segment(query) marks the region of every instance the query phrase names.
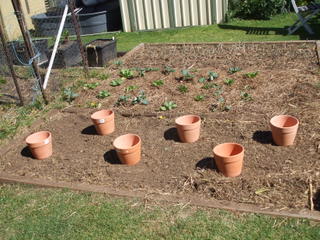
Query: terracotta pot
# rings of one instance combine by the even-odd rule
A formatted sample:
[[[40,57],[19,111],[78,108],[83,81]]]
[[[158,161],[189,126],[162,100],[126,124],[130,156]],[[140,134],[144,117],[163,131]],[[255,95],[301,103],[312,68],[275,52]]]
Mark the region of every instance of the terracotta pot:
[[[25,140],[34,158],[40,160],[45,159],[51,156],[52,154],[52,137],[50,132],[48,131],[41,131],[32,134],[28,136]]]
[[[138,135],[132,134],[128,134],[117,137],[114,141],[113,145],[117,153],[118,158],[120,159],[121,163],[129,165],[134,165],[138,163],[141,159],[141,139]]]
[[[243,164],[244,152],[244,148],[242,145],[235,143],[222,143],[213,148],[214,158],[217,166],[220,172],[222,172],[224,176],[229,177],[235,177],[240,175],[242,170]]]
[[[199,139],[200,133],[201,120],[200,116],[194,115],[186,115],[184,116],[178,117],[175,121],[179,137],[181,141],[187,143],[191,143],[196,141]]]
[[[279,116],[274,116],[270,121],[270,125],[272,133],[273,140],[277,145],[282,146],[286,146],[293,145],[297,132],[299,124],[299,120],[296,118],[292,116],[286,115],[277,115]]]
[[[115,128],[114,116],[114,112],[111,110],[101,110],[92,114],[91,117],[92,122],[93,122],[97,132],[100,135],[106,135],[111,133],[114,132]]]

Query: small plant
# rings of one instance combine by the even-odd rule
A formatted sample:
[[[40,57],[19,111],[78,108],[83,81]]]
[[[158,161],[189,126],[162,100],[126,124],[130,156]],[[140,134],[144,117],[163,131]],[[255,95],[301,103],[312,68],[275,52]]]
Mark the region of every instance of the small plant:
[[[138,72],[138,76],[141,77],[143,77],[144,76],[146,72],[154,71],[158,71],[160,69],[158,68],[136,68],[134,69]]]
[[[114,87],[119,86],[124,82],[123,79],[119,78],[115,80],[113,80],[110,82],[110,86]]]
[[[62,99],[67,102],[70,103],[76,99],[76,98],[80,95],[76,93],[71,89],[73,88],[68,87],[70,88],[67,88],[63,89],[62,95]]]
[[[168,75],[171,73],[175,72],[176,70],[172,68],[169,66],[165,66],[163,72],[162,70],[163,74]]]
[[[6,79],[0,76],[0,84],[6,84],[7,80],[6,82]]]
[[[130,98],[130,96],[123,95],[119,97],[115,105],[117,106],[124,105],[129,102]]]
[[[219,74],[215,72],[210,72],[212,71],[208,72],[208,80],[211,81],[212,81],[218,78],[219,76]]]
[[[97,83],[87,83],[83,85],[83,88],[87,90],[88,89],[92,90],[99,86],[101,84]]]
[[[139,87],[135,85],[131,85],[125,88],[125,92],[129,92],[133,91]]]
[[[198,80],[199,83],[203,83],[206,82],[206,78],[202,77]]]
[[[231,74],[233,74],[242,70],[241,68],[237,67],[232,67],[228,69],[228,73]]]
[[[63,37],[62,42],[63,43],[67,43],[69,41],[70,35],[69,31],[68,30],[64,30],[62,34],[62,39]]]
[[[233,79],[225,79],[224,82],[226,85],[230,86],[236,81]]]
[[[171,101],[165,101],[160,108],[161,111],[166,111],[171,110],[177,107],[177,104],[175,102]]]
[[[156,80],[152,82],[152,86],[157,87],[163,86],[164,85],[164,81],[162,80]]]
[[[87,102],[86,105],[88,108],[101,108],[102,104],[98,102],[92,102],[94,101],[90,102]]]
[[[214,83],[206,83],[201,87],[204,89],[208,90],[209,89],[216,88],[220,88],[220,86],[218,84]]]
[[[193,80],[194,76],[195,75],[191,74],[189,70],[185,69],[183,70],[181,70],[182,78],[183,81],[188,81]]]
[[[226,105],[225,107],[224,105],[223,111],[226,111],[227,112],[231,110],[232,108],[232,106],[230,105]]]
[[[194,100],[197,101],[202,101],[206,98],[205,97],[204,95],[198,95],[194,97]]]
[[[120,66],[123,65],[123,61],[119,60],[115,60],[117,61],[114,61],[114,63],[116,66]]]
[[[213,95],[217,97],[222,95],[223,91],[223,90],[219,88],[219,89],[216,90]]]
[[[133,104],[131,105],[140,104],[145,105],[149,104],[149,101],[148,101],[144,91],[142,91],[144,90],[140,91],[138,96],[134,97],[131,103]]]
[[[260,72],[257,71],[255,72],[249,72],[244,74],[245,77],[248,78],[255,78],[258,74]]]
[[[120,70],[120,76],[127,79],[132,79],[134,76],[133,71],[129,69],[124,69]]]
[[[100,99],[103,99],[109,97],[111,95],[110,92],[107,91],[107,90],[104,90],[100,91],[96,97]]]
[[[253,100],[252,96],[250,96],[252,95],[246,92],[242,91],[241,91],[240,95],[242,100],[249,101]]]
[[[97,78],[100,80],[107,80],[109,78],[109,74],[103,73],[99,73],[101,74],[98,74]]]
[[[178,88],[179,92],[183,93],[187,93],[189,91],[188,87],[184,85],[182,85],[178,86]]]

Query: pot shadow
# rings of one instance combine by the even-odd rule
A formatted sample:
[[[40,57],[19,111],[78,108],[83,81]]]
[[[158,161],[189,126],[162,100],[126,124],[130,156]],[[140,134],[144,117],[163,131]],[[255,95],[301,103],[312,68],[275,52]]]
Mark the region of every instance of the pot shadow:
[[[275,145],[272,138],[272,134],[271,131],[255,131],[253,134],[252,138],[253,140],[262,144],[268,144]]]
[[[314,209],[318,211],[320,211],[320,190],[319,188],[314,196],[313,201],[314,205]]]
[[[21,155],[25,157],[35,159],[32,154],[28,146],[24,147],[21,151]]]
[[[201,159],[198,163],[197,161],[196,168],[202,169],[206,169],[217,170],[215,171],[219,172],[217,167],[215,163],[215,161],[213,157],[208,157]]]
[[[116,151],[114,150],[110,150],[108,151],[104,154],[104,158],[105,162],[107,162],[114,165],[115,164],[121,164],[121,162],[117,155]]]
[[[92,126],[89,126],[85,128],[81,131],[81,134],[90,135],[98,135],[94,126],[95,125],[90,125]]]
[[[176,128],[169,128],[171,129],[167,129],[164,133],[164,138],[167,140],[172,140],[176,142],[180,142],[180,141],[177,130]]]

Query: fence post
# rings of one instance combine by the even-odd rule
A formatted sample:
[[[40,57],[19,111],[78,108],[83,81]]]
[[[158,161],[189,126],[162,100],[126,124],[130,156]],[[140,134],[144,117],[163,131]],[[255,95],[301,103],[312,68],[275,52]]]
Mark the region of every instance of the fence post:
[[[75,1],[73,0],[69,0],[68,2],[71,12],[72,20],[75,31],[77,38],[78,46],[80,50],[82,58],[83,64],[83,68],[86,75],[87,78],[89,75],[88,67],[88,63],[86,55],[86,52],[83,46],[80,33],[80,25],[76,15],[74,11],[75,9]]]
[[[43,98],[47,105],[48,101],[42,85],[42,77],[40,74],[39,68],[36,61],[34,61],[35,55],[34,51],[32,47],[31,37],[30,36],[22,10],[20,0],[12,0],[12,4],[15,11],[15,14],[17,18],[19,25],[24,41],[27,51],[27,55],[29,59],[34,59],[32,62],[32,66],[36,77],[38,81]]]
[[[15,87],[19,97],[20,103],[23,107],[24,103],[24,101],[22,96],[15,72],[13,67],[13,63],[12,58],[10,54],[7,46],[7,42],[5,37],[3,25],[1,21],[0,22],[0,36],[1,40],[7,63],[8,64],[11,75],[14,82]]]

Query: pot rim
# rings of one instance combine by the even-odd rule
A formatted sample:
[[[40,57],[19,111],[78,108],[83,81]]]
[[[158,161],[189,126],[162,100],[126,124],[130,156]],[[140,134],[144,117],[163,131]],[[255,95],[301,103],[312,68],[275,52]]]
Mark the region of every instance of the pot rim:
[[[97,111],[92,114],[90,115],[92,116],[90,116],[92,120],[97,120],[110,118],[114,116],[114,111],[110,109],[104,109]],[[99,118],[95,116],[98,115],[100,113],[104,113],[102,112],[106,112],[110,113],[102,118],[100,116]]]
[[[245,150],[244,146],[238,143],[230,142],[226,142],[228,143],[223,143],[216,145],[213,149],[213,151],[214,155],[222,158],[228,157],[229,158],[234,158],[239,156],[243,154]],[[228,144],[232,145],[236,145],[241,147],[242,151],[240,153],[230,156],[224,156],[220,154],[217,154],[215,150],[222,145],[230,145]]]
[[[141,144],[141,140],[140,136],[136,134],[135,134],[130,133],[126,134],[119,136],[113,141],[113,145],[115,149],[120,150],[131,150],[135,148],[139,145]],[[120,148],[115,145],[116,141],[119,141],[120,138],[123,138],[127,136],[134,136],[138,138],[138,142],[134,145],[130,147],[126,148]]]
[[[45,144],[45,141],[50,139],[52,135],[50,131],[37,131],[39,132],[35,132],[31,134],[27,137],[26,137],[25,141],[28,145],[32,145],[43,144],[41,143]],[[30,138],[34,137],[34,135],[37,135],[42,133],[44,133],[48,134],[48,137],[37,142],[30,142]]]
[[[200,121],[201,123],[201,117],[199,115],[193,114],[187,114],[189,115],[184,115],[179,117],[175,119],[175,123],[178,125],[183,126],[191,126],[199,123]],[[189,124],[183,124],[179,123],[179,120],[186,118],[188,118],[189,117],[196,117],[197,119],[197,121],[193,123]]]
[[[278,115],[274,116],[271,118],[269,123],[274,127],[281,129],[287,129],[294,128],[298,125],[299,125],[300,122],[299,122],[298,118],[295,117],[290,115],[284,114],[280,114],[282,115]],[[281,127],[274,124],[273,122],[276,118],[280,118],[278,117],[286,117],[294,119],[296,122],[297,123],[291,126],[285,127]]]

